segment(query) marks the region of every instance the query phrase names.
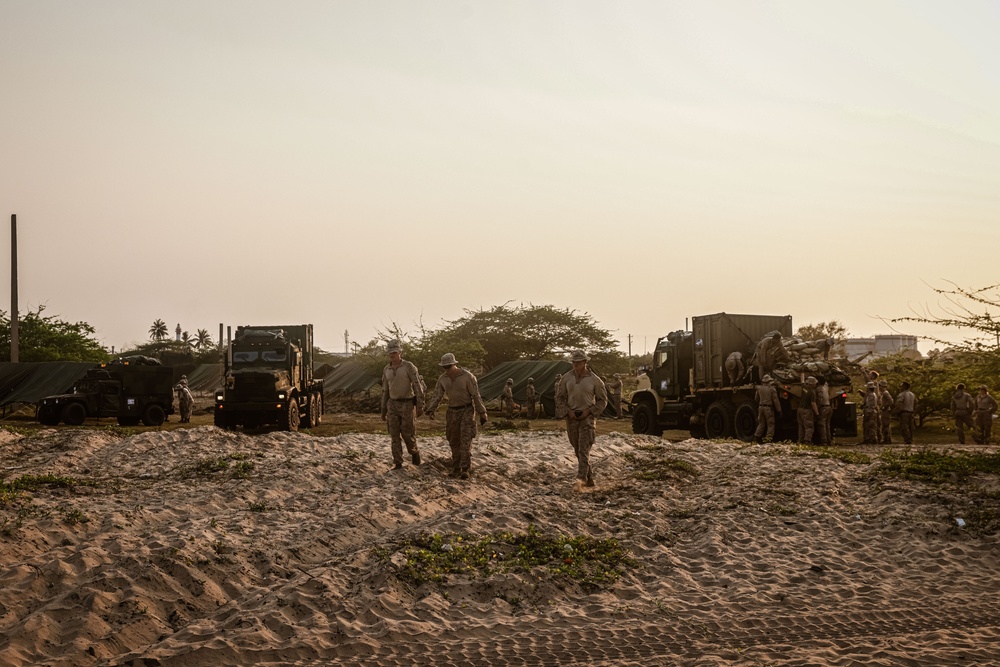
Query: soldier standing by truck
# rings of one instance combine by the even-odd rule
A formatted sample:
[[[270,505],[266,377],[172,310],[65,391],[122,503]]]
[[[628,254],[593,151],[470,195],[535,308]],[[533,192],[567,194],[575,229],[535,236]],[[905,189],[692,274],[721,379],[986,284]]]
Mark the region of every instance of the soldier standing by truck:
[[[429,418],[434,420],[434,413],[443,396],[447,395],[448,403],[446,418],[446,434],[452,453],[452,469],[450,476],[468,480],[471,474],[471,444],[477,433],[475,417],[478,413],[481,426],[486,423],[488,416],[479,391],[477,380],[471,372],[460,367],[453,353],[448,353],[442,356],[440,365],[445,371],[438,379],[434,392],[425,410]]]
[[[623,384],[619,373],[615,373],[612,380],[606,385],[608,391],[610,404],[615,413],[615,419],[620,419],[622,416],[622,392]]]
[[[819,414],[816,393],[817,379],[812,376],[807,377],[800,397],[797,410],[798,428],[798,442],[812,444],[816,418]]]
[[[971,415],[975,408],[975,402],[971,395],[966,392],[964,383],[959,383],[956,388],[951,400],[951,407],[953,414],[959,444],[965,444],[965,426],[974,429],[973,419]]]
[[[818,380],[818,384],[816,388],[817,403],[819,410],[819,414],[817,422],[820,444],[825,445],[832,445],[832,406],[830,401],[829,386],[825,378],[821,376]]]
[[[894,400],[888,389],[887,381],[881,380],[878,382],[879,392],[880,419],[881,439],[882,444],[891,444],[891,423],[892,413],[894,406]]]
[[[402,445],[403,441],[414,465],[420,465],[421,461],[415,437],[414,414],[418,417],[423,413],[424,395],[416,366],[411,362],[402,359],[401,354],[402,349],[399,340],[391,340],[387,346],[387,353],[390,361],[383,370],[382,383],[381,418],[386,421],[391,441],[391,452],[395,469],[403,468]]]
[[[557,390],[557,405],[563,405],[566,409],[567,432],[569,440],[574,449],[578,463],[577,479],[573,487],[579,491],[585,486],[591,487],[595,486],[590,463],[590,453],[596,437],[596,418],[606,410],[608,400],[604,382],[587,367],[588,355],[582,350],[574,350],[571,355],[573,370],[562,378]]]
[[[189,423],[192,415],[194,401],[193,396],[188,387],[186,375],[182,375],[179,382],[175,387],[178,398],[180,417],[180,423]]]
[[[864,438],[862,444],[867,444],[871,445],[878,444],[878,397],[876,394],[876,385],[873,381],[866,384],[866,393],[864,398],[863,417],[863,430]]]
[[[782,411],[777,391],[773,385],[773,378],[769,375],[765,375],[756,390],[756,398],[758,405],[757,427],[755,433],[756,442],[761,443],[765,441],[764,437],[766,432],[766,441],[771,442],[774,436],[776,423],[775,418],[776,414],[780,417]]]

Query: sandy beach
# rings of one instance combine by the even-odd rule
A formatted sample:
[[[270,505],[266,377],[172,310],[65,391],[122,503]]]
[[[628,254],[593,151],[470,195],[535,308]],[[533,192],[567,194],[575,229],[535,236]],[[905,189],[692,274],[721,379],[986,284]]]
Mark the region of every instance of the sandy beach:
[[[0,517],[0,664],[9,665],[191,666],[246,665],[981,665],[1000,664],[1000,551],[991,517],[1000,505],[997,476],[977,475],[960,483],[926,483],[880,475],[878,458],[853,462],[788,445],[664,439],[615,432],[599,435],[593,457],[597,487],[583,494],[572,491],[576,462],[563,432],[513,431],[480,435],[473,447],[474,478],[464,482],[447,477],[449,448],[441,435],[421,436],[423,464],[391,472],[388,435],[364,433],[317,437],[304,433],[236,433],[202,427],[133,433],[117,428],[43,430],[32,434],[0,433],[0,457],[5,485]],[[456,547],[487,535],[532,533],[551,540],[581,537],[612,541],[629,554],[607,582],[580,581],[559,572],[559,562],[516,571],[498,565],[416,583],[414,539],[431,534]]]

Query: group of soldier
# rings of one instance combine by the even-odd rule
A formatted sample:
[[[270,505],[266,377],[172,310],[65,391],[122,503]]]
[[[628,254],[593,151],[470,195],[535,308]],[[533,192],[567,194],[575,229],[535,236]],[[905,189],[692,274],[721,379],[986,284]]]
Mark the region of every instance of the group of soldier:
[[[889,391],[887,381],[878,379],[878,372],[870,370],[863,397],[862,420],[863,444],[892,444],[891,431],[891,422],[894,416],[899,420],[899,427],[904,444],[912,444],[917,403],[916,395],[910,390],[910,384],[905,381],[901,383],[899,393],[894,399]]]
[[[973,428],[973,438],[977,444],[987,444],[991,443],[993,414],[998,408],[998,403],[990,394],[986,385],[979,385],[977,396],[973,397],[967,392],[964,383],[958,383],[951,399],[951,408],[954,418],[955,427],[960,444],[965,444],[965,427]]]
[[[388,363],[383,370],[382,383],[381,418],[387,422],[394,469],[402,469],[404,443],[413,465],[421,465],[421,459],[415,435],[415,419],[425,414],[432,420],[443,399],[447,397],[445,432],[452,454],[452,468],[449,475],[466,481],[472,476],[471,445],[478,432],[478,428],[487,422],[488,414],[475,377],[470,371],[460,366],[454,354],[444,354],[440,362],[442,372],[429,399],[416,366],[411,362],[402,358],[402,346],[394,339],[387,344]],[[589,357],[581,349],[571,353],[572,371],[557,377],[555,392],[556,417],[566,419],[568,438],[577,458],[578,465],[575,485],[578,489],[594,486],[593,472],[590,465],[590,453],[596,437],[596,419],[608,407],[610,386],[617,414],[621,417],[621,379],[616,373],[614,381],[607,386],[588,366]],[[513,379],[508,379],[501,394],[501,406],[508,419],[513,415]],[[533,419],[537,411],[538,394],[534,387],[533,378],[529,378],[526,395],[528,417]]]

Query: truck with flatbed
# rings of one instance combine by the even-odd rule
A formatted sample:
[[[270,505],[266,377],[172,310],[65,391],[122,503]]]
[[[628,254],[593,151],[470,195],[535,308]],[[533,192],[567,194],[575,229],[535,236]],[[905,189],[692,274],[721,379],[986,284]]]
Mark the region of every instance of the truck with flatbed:
[[[71,393],[49,396],[42,399],[37,406],[37,420],[44,425],[56,425],[63,422],[69,425],[81,425],[86,418],[115,418],[121,426],[134,426],[141,423],[147,426],[160,426],[173,411],[173,369],[147,357],[136,356],[120,358],[87,371],[84,377],[77,381]]]
[[[293,325],[239,326],[225,349],[223,388],[215,393],[214,422],[217,427],[231,429],[240,426],[253,428],[276,424],[280,429],[294,431],[315,426],[321,422],[324,406],[323,379],[314,377],[313,324]]]
[[[790,315],[775,316],[717,313],[692,318],[692,331],[678,330],[658,339],[650,368],[639,379],[638,388],[629,399],[633,432],[658,435],[668,428],[689,430],[693,437],[753,439],[757,425],[756,384],[761,381],[758,369],[751,364],[733,382],[725,367],[726,358],[738,351],[749,363],[761,339],[779,332],[786,349],[802,349],[804,344],[792,337],[792,319]],[[780,362],[771,373],[782,407],[781,417],[776,417],[775,439],[795,439],[797,435],[796,409],[808,375],[824,378],[828,385],[833,412],[831,424],[836,435],[857,436],[856,405],[846,399],[852,392],[849,376],[831,362],[815,359]]]

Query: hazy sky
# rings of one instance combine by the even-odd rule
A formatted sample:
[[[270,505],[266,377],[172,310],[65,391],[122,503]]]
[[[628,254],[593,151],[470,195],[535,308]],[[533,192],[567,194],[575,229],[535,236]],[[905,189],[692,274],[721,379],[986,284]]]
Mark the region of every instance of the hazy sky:
[[[91,322],[109,347],[144,341],[153,319],[218,334],[218,325],[313,322],[320,346],[340,352],[345,329],[361,344],[392,321],[412,330],[511,300],[586,311],[639,352],[693,315],[717,312],[791,314],[796,325],[837,318],[857,337],[891,332],[877,317],[894,318],[939,301],[927,284],[980,287],[1000,281],[1000,4],[993,2],[523,1],[60,2],[0,0],[0,213],[18,215],[21,310],[45,304],[50,315]],[[0,276],[2,310],[9,310],[9,271]]]

